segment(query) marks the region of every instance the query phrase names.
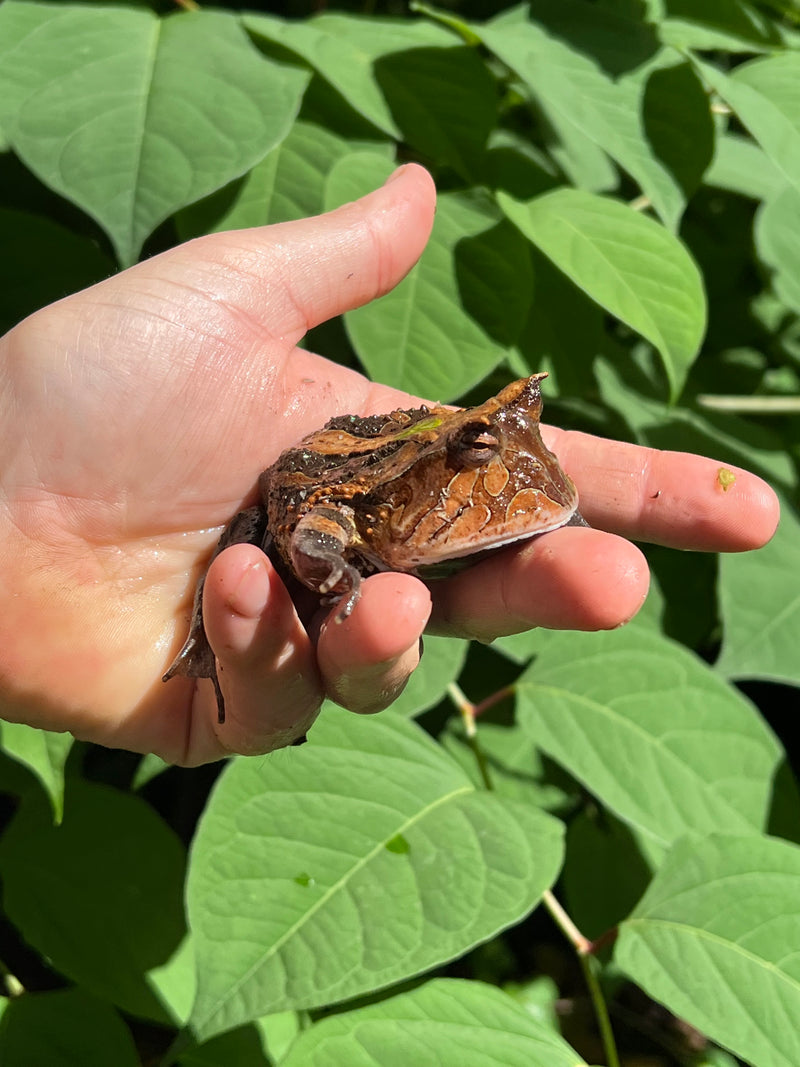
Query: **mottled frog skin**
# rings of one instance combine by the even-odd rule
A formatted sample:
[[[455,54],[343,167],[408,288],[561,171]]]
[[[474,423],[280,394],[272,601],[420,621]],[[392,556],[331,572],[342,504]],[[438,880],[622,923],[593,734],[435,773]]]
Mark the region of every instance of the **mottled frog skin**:
[[[238,541],[259,544],[308,588],[339,603],[336,619],[347,617],[359,599],[362,577],[378,571],[397,571],[436,578],[484,552],[567,525],[584,523],[577,510],[577,491],[541,438],[539,424],[542,408],[540,385],[545,373],[511,382],[496,396],[477,407],[453,410],[438,406],[395,411],[369,417],[339,416],[282,454],[259,478],[260,505],[238,513],[223,533],[215,553]],[[197,589],[189,638],[164,678],[179,674],[212,679],[216,688],[220,722],[224,721],[224,707],[213,656],[202,626],[202,578]]]

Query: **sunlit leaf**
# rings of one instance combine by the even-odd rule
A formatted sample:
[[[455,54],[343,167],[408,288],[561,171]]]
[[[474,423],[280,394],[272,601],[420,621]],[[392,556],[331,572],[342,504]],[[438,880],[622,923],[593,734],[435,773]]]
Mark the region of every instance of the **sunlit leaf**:
[[[56,821],[60,821],[63,813],[64,793],[64,766],[73,742],[72,735],[65,733],[55,733],[38,729],[24,724],[0,721],[0,745],[7,754],[29,768],[37,777],[45,789],[50,799]]]
[[[435,1063],[437,1067],[555,1067],[580,1067],[585,1062],[552,1030],[531,1016],[529,1011],[496,988],[479,982],[439,979],[386,1000],[324,1019],[302,1034],[282,1062],[282,1067],[341,1067],[404,1067],[411,1064]]]
[[[724,622],[722,651],[715,667],[723,674],[732,678],[757,678],[800,684],[800,584],[788,578],[800,572],[800,521],[790,503],[784,502],[780,524],[772,542],[757,552],[720,557],[720,592]]]
[[[240,176],[286,135],[297,110],[308,74],[270,62],[256,51],[235,18],[225,13],[180,14],[161,20],[145,8],[64,4],[51,8],[51,17],[19,43],[0,71],[0,92],[11,91],[19,102],[7,133],[15,151],[41,180],[85,210],[105,228],[123,265],[133,262],[148,234],[170,214]]]
[[[728,76],[709,63],[695,62],[704,79],[730,107],[788,182],[800,189],[800,53],[788,52],[743,64]]]
[[[237,760],[221,777],[194,841],[187,902],[198,960],[198,993],[189,1026],[202,1039],[269,1012],[323,1005],[391,984],[456,956],[528,913],[552,881],[560,863],[560,825],[530,807],[476,790],[467,777],[423,731],[395,714],[370,719],[330,709],[318,721],[305,746],[275,753],[266,760]]]
[[[664,844],[687,832],[703,833],[716,829],[739,831],[763,826],[769,809],[771,782],[781,756],[779,746],[752,706],[688,650],[639,627],[621,631],[594,634],[552,633],[540,645],[536,658],[517,683],[519,722],[526,733],[629,825]]]
[[[672,1011],[756,1067],[794,1067],[800,1060],[800,958],[797,935],[798,923],[797,887],[800,882],[800,849],[785,842],[755,835],[735,836],[715,834],[700,841],[677,842],[632,915],[622,923],[615,951],[616,962],[631,978]]]
[[[596,302],[652,342],[661,355],[674,397],[678,394],[701,343],[706,323],[706,305],[701,274],[684,244],[657,223],[615,201],[573,189],[561,189],[522,203],[501,192],[497,199],[509,219],[566,274]]]

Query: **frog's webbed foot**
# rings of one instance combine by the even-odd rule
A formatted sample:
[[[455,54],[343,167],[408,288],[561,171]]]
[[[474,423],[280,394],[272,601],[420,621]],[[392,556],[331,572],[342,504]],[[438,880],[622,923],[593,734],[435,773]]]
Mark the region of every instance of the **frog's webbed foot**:
[[[214,686],[217,703],[219,724],[225,722],[225,705],[218,678],[215,657],[206,636],[203,619],[203,595],[205,573],[197,583],[194,599],[189,636],[178,654],[163,677],[164,682],[178,675],[197,678],[210,678]],[[223,532],[212,556],[212,561],[224,549],[235,543],[254,543],[266,551],[269,545],[266,509],[256,506],[237,513]]]

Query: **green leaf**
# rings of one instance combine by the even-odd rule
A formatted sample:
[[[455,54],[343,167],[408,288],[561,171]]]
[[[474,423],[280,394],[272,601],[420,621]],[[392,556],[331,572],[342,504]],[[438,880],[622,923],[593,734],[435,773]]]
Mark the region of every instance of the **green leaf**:
[[[785,187],[785,178],[763,151],[749,138],[732,134],[717,137],[714,160],[704,176],[706,184],[728,190],[755,200],[767,200],[777,195]]]
[[[29,943],[83,989],[132,1013],[162,1022],[171,1021],[149,984],[147,971],[168,960],[184,934],[182,899],[184,852],[179,840],[149,806],[136,797],[80,780],[69,780],[63,824],[54,827],[40,806],[26,802],[21,806],[0,843],[6,913]]]
[[[800,956],[797,951],[799,922],[797,888],[800,883],[800,848],[776,839],[715,834],[701,841],[684,840],[675,845],[633,914],[621,926],[614,957],[619,966],[652,996],[701,1031],[757,1067],[795,1067],[800,1061]]]
[[[583,0],[535,0],[530,9],[532,22],[506,21],[505,15],[483,27],[473,26],[487,47],[522,79],[538,105],[560,126],[571,124],[593,141],[634,178],[668,227],[675,229],[686,202],[678,182],[655,153],[645,130],[644,103],[648,80],[653,70],[663,61],[650,27]]]
[[[55,821],[60,822],[63,814],[64,796],[64,767],[73,743],[73,737],[66,733],[55,733],[20,724],[0,720],[0,745],[7,754],[26,766],[34,773],[43,786],[51,802]]]
[[[800,520],[791,505],[784,499],[780,524],[771,542],[759,551],[720,557],[720,594],[724,623],[723,646],[715,668],[729,678],[754,678],[800,684],[800,663],[797,658],[800,645],[800,586],[786,577],[800,573]]]
[[[354,150],[349,142],[317,124],[298,120],[294,124],[285,139],[256,164],[234,190],[227,188],[184,210],[178,219],[182,238],[213,232],[258,226],[310,217],[321,213],[324,209],[324,198],[327,176],[336,162]],[[389,159],[393,146],[388,142],[382,145],[376,142],[373,151],[379,159]]]
[[[2,69],[0,92],[10,91],[20,98],[16,119],[7,132],[15,151],[43,182],[84,209],[106,230],[123,265],[134,262],[147,235],[170,214],[242,175],[286,134],[298,108],[308,75],[296,69],[278,66],[258,54],[234,16],[213,12],[176,14],[161,21],[146,9],[62,4],[52,10],[52,17],[18,45]]]
[[[160,757],[153,753],[148,753],[142,757],[135,771],[131,784],[132,790],[140,790],[152,780],[169,769],[172,765]]]
[[[266,1054],[264,1040],[255,1025],[249,1024],[213,1038],[197,1047],[180,1055],[176,1062],[182,1067],[228,1067],[233,1064],[237,1067],[272,1067],[279,1061]]]
[[[585,192],[563,188],[521,204],[503,192],[498,193],[498,202],[511,221],[593,300],[650,341],[660,352],[674,399],[678,395],[700,346],[706,323],[706,307],[701,274],[684,245],[656,222],[614,201]]]
[[[113,260],[87,238],[75,234],[49,219],[23,212],[0,208],[0,231],[3,237],[3,255],[0,259],[0,335],[28,315],[56,300],[100,281],[113,272]]]
[[[188,1019],[196,990],[194,946],[188,933],[166,962],[148,970],[148,983],[158,996],[160,1001],[168,1011],[170,1018],[175,1025],[183,1025]]]
[[[27,992],[9,1002],[0,1029],[0,1062],[17,1067],[39,1067],[48,1063],[60,1067],[107,1067],[111,1062],[116,1067],[137,1067],[141,1062],[129,1030],[113,1008],[77,989],[67,989],[49,992]]]
[[[777,195],[766,202],[759,211],[756,217],[754,232],[757,251],[762,261],[774,270],[773,285],[780,299],[796,312],[800,314],[800,189],[794,186],[787,186]]]
[[[473,177],[491,131],[497,122],[497,93],[494,79],[475,49],[464,47],[418,48],[382,57],[375,65],[375,75],[400,130],[402,139],[414,147],[423,159],[436,159],[438,166],[450,166],[465,178]]]
[[[459,41],[443,29],[424,20],[413,22],[383,18],[379,20],[332,13],[301,21],[286,21],[269,15],[244,15],[243,24],[254,35],[284,47],[303,59],[322,77],[359,113],[388,135],[399,139],[402,135],[377,80],[374,65],[379,57],[413,48],[459,46]]]
[[[527,914],[554,878],[561,858],[559,823],[529,808],[476,790],[463,773],[421,729],[396,715],[366,718],[331,709],[316,724],[305,746],[275,753],[266,760],[237,760],[223,772],[195,837],[187,897],[198,962],[198,994],[189,1024],[200,1040],[268,1012],[320,1006],[381,988],[453,958]]]
[[[634,388],[624,378],[619,369],[601,357],[596,361],[595,370],[603,401],[622,414],[639,442],[653,447],[698,453],[717,458],[723,466],[730,463],[751,469],[775,483],[790,483],[795,475],[793,465],[777,434],[746,419],[727,413],[702,415],[697,411],[677,406],[669,407],[661,401],[654,401],[645,393]]]
[[[24,48],[26,39],[53,18],[64,7],[64,3],[24,2],[17,0],[6,0],[0,7],[0,121],[5,133],[15,124],[19,108],[28,91],[23,67],[14,72],[18,64],[15,54],[20,47]]]
[[[478,741],[494,792],[537,808],[555,813],[569,808],[576,790],[574,782],[562,773],[563,781],[554,780],[552,763],[547,767],[538,746],[518,724],[506,725],[485,721],[482,715],[478,725]],[[443,733],[439,735],[439,740],[478,788],[482,787],[482,778],[473,749],[466,738],[461,719],[451,719]]]
[[[731,52],[743,52],[768,51],[780,43],[780,37],[771,21],[753,5],[739,0],[667,0],[664,4],[666,17],[660,26],[660,37],[666,43],[683,52],[690,48],[699,51],[721,50]]]
[[[417,716],[438,703],[446,695],[448,685],[460,675],[469,646],[469,642],[454,638],[425,635],[423,641],[423,656],[402,694],[391,706],[391,711],[407,717]]]
[[[280,1067],[389,1067],[422,1067],[423,1062],[442,1067],[530,1067],[579,1067],[585,1062],[553,1031],[533,1018],[525,1008],[493,986],[474,981],[439,979],[386,1000],[324,1019],[300,1036]]]
[[[652,878],[652,869],[637,840],[636,835],[607,812],[599,812],[590,807],[574,814],[569,820],[565,863],[559,882],[565,905],[572,920],[586,937],[596,939],[611,930],[632,910]]]
[[[730,75],[726,75],[710,64],[694,60],[704,79],[731,108],[788,182],[800,189],[800,53],[788,53],[755,60],[740,66]]]
[[[691,653],[664,638],[641,628],[607,633],[549,633],[539,647],[538,656],[517,682],[519,722],[527,734],[630,826],[664,844],[689,831],[701,833],[717,829],[740,831],[765,825],[774,774],[781,755],[778,745],[749,702]]]
[[[714,126],[704,86],[689,62],[666,64],[652,71],[646,83],[643,100],[645,130],[647,138],[657,156],[679,183],[687,199],[695,193],[714,154]]]
[[[522,328],[528,311],[532,278],[528,246],[509,228],[497,229],[501,217],[487,197],[477,193],[440,195],[432,236],[420,261],[408,277],[386,296],[344,315],[351,342],[371,377],[417,395],[440,401],[452,400],[486,376],[506,355],[509,342]],[[326,200],[329,208],[351,200],[384,181],[390,168],[366,153],[356,153],[340,161],[330,173]]]

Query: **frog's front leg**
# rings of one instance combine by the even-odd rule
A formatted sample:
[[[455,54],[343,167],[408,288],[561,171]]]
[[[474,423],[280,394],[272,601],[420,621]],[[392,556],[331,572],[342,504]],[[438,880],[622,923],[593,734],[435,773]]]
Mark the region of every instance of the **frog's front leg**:
[[[298,521],[291,535],[289,547],[292,569],[303,584],[323,595],[333,594],[341,598],[335,617],[338,622],[347,617],[352,611],[361,594],[361,573],[345,559],[347,551],[358,538],[353,509],[348,506],[316,505],[308,510]]]
[[[203,618],[203,593],[205,578],[205,572],[196,585],[189,635],[182,648],[163,677],[164,682],[178,675],[198,678],[209,677],[214,685],[217,702],[219,723],[225,722],[225,705],[216,671],[216,660],[205,633]],[[222,533],[210,562],[226,548],[235,543],[254,543],[266,551],[271,540],[267,530],[267,512],[263,506],[255,506],[237,513]]]

